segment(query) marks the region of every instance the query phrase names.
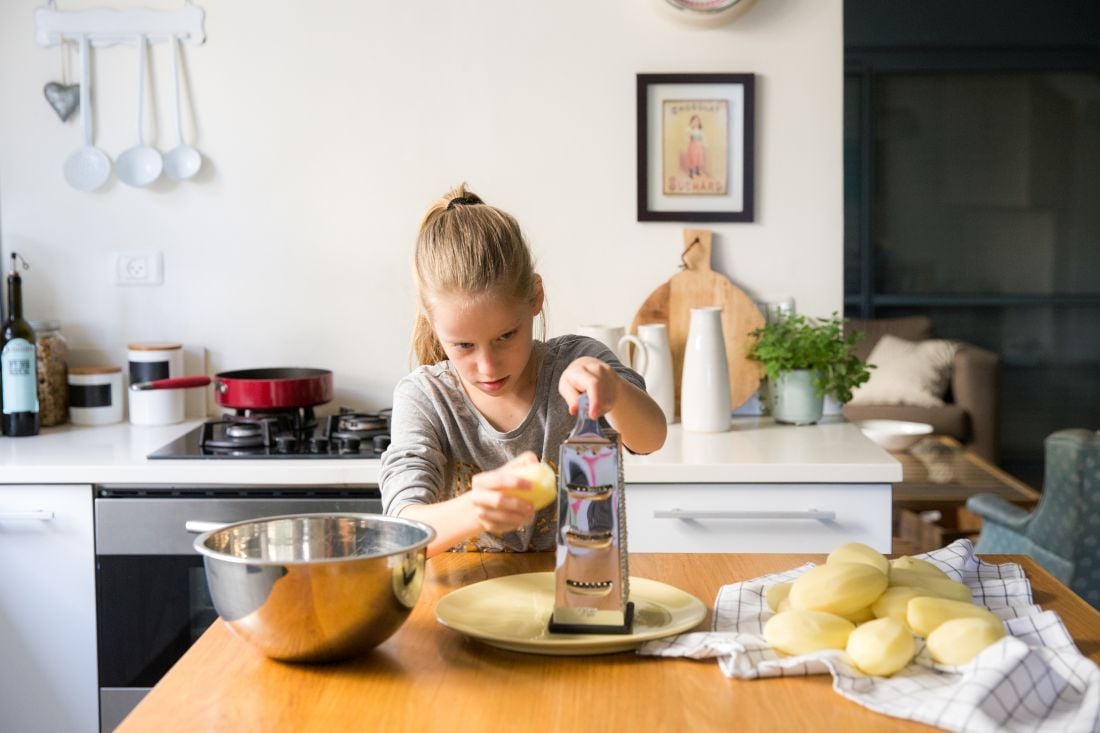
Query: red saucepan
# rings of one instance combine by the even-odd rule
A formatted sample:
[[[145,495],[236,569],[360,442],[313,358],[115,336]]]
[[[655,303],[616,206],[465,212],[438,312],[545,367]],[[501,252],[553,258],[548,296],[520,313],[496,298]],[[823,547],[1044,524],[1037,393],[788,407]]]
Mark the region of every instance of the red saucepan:
[[[182,377],[158,380],[131,385],[131,390],[172,389],[206,386],[214,381],[216,402],[223,407],[256,410],[310,407],[331,401],[333,397],[333,379],[331,370],[307,368],[270,368],[230,371],[216,374],[213,379],[203,376]]]

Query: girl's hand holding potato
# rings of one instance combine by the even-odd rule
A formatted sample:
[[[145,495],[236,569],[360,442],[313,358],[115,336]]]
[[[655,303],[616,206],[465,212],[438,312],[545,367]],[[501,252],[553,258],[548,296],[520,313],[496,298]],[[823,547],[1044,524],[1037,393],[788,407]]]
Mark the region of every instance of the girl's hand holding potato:
[[[486,530],[499,534],[514,530],[531,523],[537,510],[549,505],[556,497],[556,482],[552,469],[538,461],[534,453],[527,451],[498,468],[478,474],[473,477],[469,496],[479,523]]]

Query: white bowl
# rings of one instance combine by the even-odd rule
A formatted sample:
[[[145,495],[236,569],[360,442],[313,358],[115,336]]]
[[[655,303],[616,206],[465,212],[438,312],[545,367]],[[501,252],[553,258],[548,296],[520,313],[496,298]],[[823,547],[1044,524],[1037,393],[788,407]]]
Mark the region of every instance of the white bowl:
[[[922,437],[933,433],[933,428],[930,424],[896,420],[877,419],[860,421],[856,423],[865,435],[882,447],[887,450],[900,452],[906,450]]]

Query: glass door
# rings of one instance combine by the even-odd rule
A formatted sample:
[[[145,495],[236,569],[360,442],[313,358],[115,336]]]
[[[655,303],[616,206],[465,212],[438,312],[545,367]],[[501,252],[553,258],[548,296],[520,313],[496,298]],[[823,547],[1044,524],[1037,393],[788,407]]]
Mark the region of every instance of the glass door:
[[[114,555],[100,557],[97,562],[97,596],[98,660],[100,687],[151,688],[218,617],[208,591],[201,557],[161,555],[135,556]]]
[[[998,353],[1003,371],[1000,404],[1002,466],[1033,485],[1042,486],[1043,438],[1066,427],[1094,427],[1100,406],[1100,207],[1100,71],[1073,69],[992,71],[1000,63],[1012,67],[1011,57],[982,56],[981,68],[970,69],[956,56],[949,66],[932,55],[884,56],[850,57],[845,87],[845,304],[849,317],[876,318],[925,313],[932,318],[937,337],[966,341]]]

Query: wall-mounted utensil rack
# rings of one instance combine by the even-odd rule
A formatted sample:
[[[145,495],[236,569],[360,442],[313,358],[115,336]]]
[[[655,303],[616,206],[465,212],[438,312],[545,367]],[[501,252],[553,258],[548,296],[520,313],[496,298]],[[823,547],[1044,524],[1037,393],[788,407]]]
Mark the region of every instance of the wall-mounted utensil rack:
[[[144,36],[148,43],[169,42],[174,37],[185,43],[198,46],[205,41],[203,9],[188,2],[180,8],[163,10],[144,8],[121,9],[95,8],[76,11],[60,11],[52,1],[48,6],[38,8],[35,13],[36,43],[49,48],[65,41],[78,41],[82,36],[87,37],[93,46],[102,47],[118,44],[134,45]]]

